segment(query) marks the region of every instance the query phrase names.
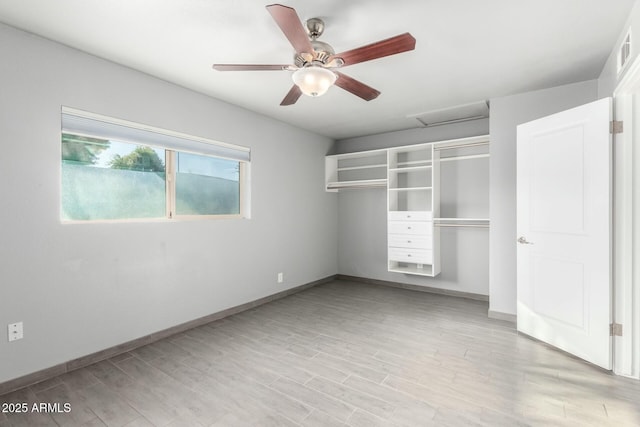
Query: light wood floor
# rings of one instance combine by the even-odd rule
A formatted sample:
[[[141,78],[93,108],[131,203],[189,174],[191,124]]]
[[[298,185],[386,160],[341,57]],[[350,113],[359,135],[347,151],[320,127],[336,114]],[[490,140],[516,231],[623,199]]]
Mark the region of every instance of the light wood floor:
[[[0,402],[24,402],[71,403],[72,411],[67,414],[0,414],[0,426],[152,426],[448,426],[461,425],[515,426],[519,425],[640,426],[640,382],[617,377],[528,338],[517,335],[512,324],[487,318],[487,303],[352,282],[335,281],[192,330],[111,359],[1,397]]]

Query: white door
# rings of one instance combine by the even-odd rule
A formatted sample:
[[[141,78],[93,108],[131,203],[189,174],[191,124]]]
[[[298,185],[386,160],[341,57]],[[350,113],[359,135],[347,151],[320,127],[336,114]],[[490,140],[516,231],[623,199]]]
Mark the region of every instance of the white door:
[[[517,149],[517,244],[517,330],[607,369],[611,369],[611,340],[609,330],[611,313],[611,145],[609,127],[611,116],[611,99],[607,98],[518,126]]]

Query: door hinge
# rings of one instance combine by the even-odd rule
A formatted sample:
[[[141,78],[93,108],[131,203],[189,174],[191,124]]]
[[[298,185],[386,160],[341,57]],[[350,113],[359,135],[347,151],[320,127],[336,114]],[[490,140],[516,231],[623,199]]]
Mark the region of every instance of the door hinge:
[[[615,121],[615,120],[610,122],[610,133],[613,134],[618,134],[623,133],[623,121]]]
[[[618,323],[613,323],[611,324],[610,325],[610,336],[622,336],[622,329],[623,325]]]

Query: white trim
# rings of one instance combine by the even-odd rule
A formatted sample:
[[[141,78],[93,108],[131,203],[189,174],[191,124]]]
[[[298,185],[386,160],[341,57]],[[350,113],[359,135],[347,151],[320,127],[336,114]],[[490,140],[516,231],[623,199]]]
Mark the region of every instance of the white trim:
[[[517,316],[514,314],[506,313],[488,309],[488,317],[492,319],[500,320],[515,323],[517,322]]]
[[[123,224],[146,223],[165,223],[188,222],[206,220],[244,219],[249,219],[245,216],[240,214],[234,214],[230,215],[224,214],[222,215],[187,215],[175,216],[171,219],[162,217],[163,218],[137,218],[115,219],[78,220],[61,220],[59,224],[66,225],[75,225],[108,224]]]
[[[626,71],[614,91],[615,106],[614,119],[625,123],[623,133],[614,135],[614,286],[613,305],[614,321],[623,325],[623,336],[614,336],[614,374],[640,379],[640,286],[636,261],[639,255],[638,229],[640,225],[637,218],[640,212],[638,205],[640,201],[634,191],[640,177],[636,169],[640,166],[640,152],[637,147],[640,140],[640,134],[634,130],[634,116],[640,115],[634,108],[639,107],[633,99],[640,100],[640,56],[625,65]]]
[[[176,216],[176,199],[175,195],[176,187],[176,152],[172,150],[165,150],[165,178],[166,176],[165,189],[166,205],[165,214],[168,219],[174,219]]]

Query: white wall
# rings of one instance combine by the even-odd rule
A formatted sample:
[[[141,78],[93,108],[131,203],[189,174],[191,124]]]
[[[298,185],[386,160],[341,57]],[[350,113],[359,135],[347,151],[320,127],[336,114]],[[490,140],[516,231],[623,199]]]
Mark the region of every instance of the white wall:
[[[0,383],[5,381],[240,304],[337,273],[337,196],[324,191],[324,156],[332,145],[332,141],[46,40],[0,24],[0,113],[0,192],[4,206],[0,211],[0,331],[10,322],[24,321],[25,339],[10,343],[0,335]],[[247,146],[252,148],[252,220],[234,220],[61,225],[60,220],[60,109],[62,105],[221,141]],[[285,272],[285,285],[276,284],[276,272]]]
[[[338,270],[340,274],[410,284],[483,295],[489,295],[489,276],[488,229],[441,229],[442,273],[435,278],[387,272],[387,209],[385,189],[359,189],[342,191],[338,195]],[[485,119],[451,125],[407,130],[342,140],[336,143],[333,152],[338,153],[351,152],[451,139],[488,134],[489,120]],[[443,163],[441,176],[442,186],[441,205],[448,205],[454,193],[464,201],[466,192],[476,193],[483,192],[488,203],[489,183],[489,163],[486,158],[476,161]],[[488,204],[477,207],[488,215]],[[468,183],[461,187],[459,183]]]
[[[516,137],[516,125],[596,100],[598,88],[597,80],[593,80],[499,98],[491,99],[490,135],[491,139],[490,192],[490,218],[491,222],[490,241],[490,312],[515,315],[516,311]]]

